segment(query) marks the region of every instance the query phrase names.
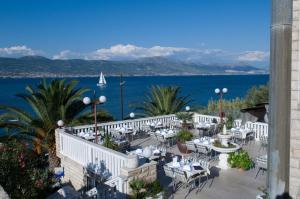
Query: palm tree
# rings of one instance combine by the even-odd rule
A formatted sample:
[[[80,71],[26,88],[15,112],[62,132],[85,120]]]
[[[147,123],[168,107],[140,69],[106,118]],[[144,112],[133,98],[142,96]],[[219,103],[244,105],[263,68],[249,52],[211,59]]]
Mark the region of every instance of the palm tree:
[[[190,96],[180,96],[181,89],[177,86],[170,86],[164,87],[156,86],[152,86],[150,92],[147,96],[146,94],[146,99],[141,107],[138,107],[138,109],[142,110],[146,115],[151,116],[163,115],[172,114],[176,113],[182,110],[186,105],[192,101],[189,97]]]
[[[88,91],[88,89],[78,88],[76,87],[78,82],[73,80],[74,81],[67,82],[64,80],[53,80],[48,84],[44,79],[35,89],[30,86],[26,87],[26,93],[16,95],[27,103],[31,109],[29,112],[16,107],[8,106],[0,106],[0,111],[5,113],[0,115],[0,128],[9,129],[8,137],[14,137],[20,140],[30,140],[33,145],[34,150],[38,153],[46,150],[48,153],[50,170],[53,170],[59,164],[59,160],[56,156],[55,137],[55,130],[57,127],[57,120],[63,120],[66,125],[78,124],[80,122],[86,122],[90,117],[84,113],[86,106],[82,102],[82,95]],[[91,114],[89,110],[87,114]]]

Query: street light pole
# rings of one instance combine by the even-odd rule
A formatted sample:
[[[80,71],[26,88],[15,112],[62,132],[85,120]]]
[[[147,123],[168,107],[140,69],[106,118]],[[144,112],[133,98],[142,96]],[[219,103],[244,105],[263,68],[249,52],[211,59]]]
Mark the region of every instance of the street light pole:
[[[97,123],[97,106],[98,104],[102,104],[106,102],[106,98],[105,96],[101,96],[97,99],[96,97],[95,99],[95,91],[94,93],[94,98],[92,100],[88,97],[84,97],[83,99],[83,103],[86,105],[90,105],[90,103],[93,107],[94,116],[95,132],[95,143],[99,142],[98,141]]]
[[[120,98],[121,112],[121,120],[125,119],[124,118],[124,114],[123,101],[123,86],[125,83],[125,81],[123,81],[123,77],[121,72],[120,77]]]
[[[222,106],[223,94],[224,94],[228,92],[228,89],[227,88],[223,88],[222,90],[218,88],[216,88],[215,91],[216,94],[219,95],[219,112],[220,120],[221,124],[223,121],[223,117],[224,115],[223,116]]]

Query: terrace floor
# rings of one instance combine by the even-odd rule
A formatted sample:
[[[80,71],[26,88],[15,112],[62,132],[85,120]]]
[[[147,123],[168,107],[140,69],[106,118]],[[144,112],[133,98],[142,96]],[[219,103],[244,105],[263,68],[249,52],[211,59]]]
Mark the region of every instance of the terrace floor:
[[[218,160],[210,160],[211,168],[211,174],[208,181],[201,186],[201,188],[192,190],[189,194],[187,189],[180,188],[173,194],[173,198],[197,198],[218,199],[222,198],[227,199],[252,199],[256,197],[256,195],[260,193],[259,187],[265,187],[267,173],[260,172],[256,179],[255,177],[258,170],[252,169],[248,171],[240,171],[237,169],[232,168],[227,170],[221,170],[216,167]],[[266,154],[267,153],[266,149],[262,149],[258,141],[253,141],[241,147],[246,150],[254,161],[257,156]],[[158,179],[163,186],[171,192],[171,179],[165,176],[164,170],[158,170]],[[133,147],[138,146],[144,147],[153,144],[157,144],[157,141],[151,138],[146,138],[144,139],[140,139],[134,140],[131,144]],[[168,148],[168,153],[171,154],[181,155],[176,145],[172,147]],[[170,155],[166,162],[172,161]],[[195,130],[194,133],[196,135],[198,134]]]

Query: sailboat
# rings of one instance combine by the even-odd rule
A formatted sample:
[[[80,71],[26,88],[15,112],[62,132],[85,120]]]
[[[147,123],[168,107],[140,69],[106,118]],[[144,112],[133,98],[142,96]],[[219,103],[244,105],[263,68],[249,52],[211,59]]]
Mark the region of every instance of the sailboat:
[[[100,73],[99,82],[97,85],[97,86],[102,87],[106,86],[106,81],[104,76],[102,72]]]

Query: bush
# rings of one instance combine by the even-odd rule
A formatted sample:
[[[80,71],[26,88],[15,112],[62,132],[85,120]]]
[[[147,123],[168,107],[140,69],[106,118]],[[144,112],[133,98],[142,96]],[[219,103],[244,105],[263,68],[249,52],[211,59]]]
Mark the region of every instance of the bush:
[[[179,142],[184,143],[184,142],[192,140],[193,136],[193,135],[190,131],[186,130],[182,130],[178,132],[177,135],[177,139]]]
[[[147,195],[152,196],[150,197],[154,197],[158,194],[163,191],[163,188],[160,183],[157,180],[151,183],[147,184]]]
[[[164,191],[163,187],[161,185],[157,180],[151,183],[147,183],[140,179],[137,179],[130,182],[130,186],[133,192],[133,196],[130,198],[136,199],[140,199],[148,197],[154,197],[158,194]]]
[[[133,193],[133,197],[134,199],[143,198],[145,194],[140,192],[142,191],[141,190],[145,188],[145,182],[143,180],[137,179],[132,181],[131,181],[129,185],[130,185],[130,189],[131,188]]]
[[[45,197],[50,189],[50,186],[53,181],[51,174],[48,170],[47,166],[47,160],[41,156],[37,155],[30,150],[27,146],[22,144],[15,141],[10,141],[0,148],[0,183],[11,198],[45,198]]]
[[[107,134],[104,136],[103,146],[111,149],[114,150],[118,151],[119,149],[118,145],[113,141],[111,136]]]
[[[229,155],[228,162],[231,167],[234,168],[240,168],[245,170],[249,170],[249,169],[253,168],[254,164],[254,163],[249,156],[249,154],[244,150],[240,150],[242,151],[231,153]]]

